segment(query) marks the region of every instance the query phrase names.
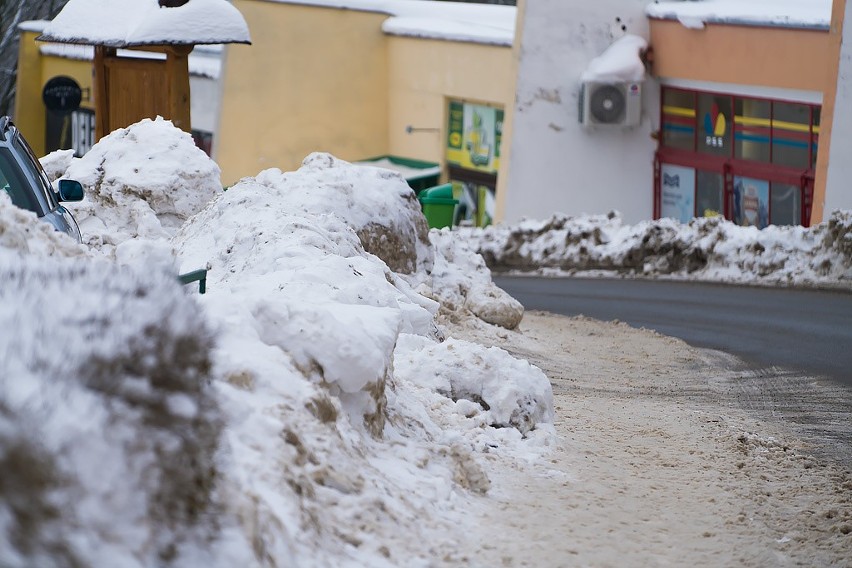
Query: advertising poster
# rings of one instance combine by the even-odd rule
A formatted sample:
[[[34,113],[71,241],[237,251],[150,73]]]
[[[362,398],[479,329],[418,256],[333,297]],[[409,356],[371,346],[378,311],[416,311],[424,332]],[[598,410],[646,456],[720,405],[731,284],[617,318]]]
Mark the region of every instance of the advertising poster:
[[[488,106],[451,101],[449,105],[448,120],[447,161],[462,168],[496,174],[499,168],[500,148],[502,136],[503,110]]]
[[[687,223],[694,217],[695,207],[695,185],[696,173],[695,169],[667,164],[661,164],[661,217],[673,218],[682,223]]]
[[[741,226],[754,226],[761,229],[769,225],[769,202],[770,190],[769,181],[737,176],[734,180],[734,221]]]

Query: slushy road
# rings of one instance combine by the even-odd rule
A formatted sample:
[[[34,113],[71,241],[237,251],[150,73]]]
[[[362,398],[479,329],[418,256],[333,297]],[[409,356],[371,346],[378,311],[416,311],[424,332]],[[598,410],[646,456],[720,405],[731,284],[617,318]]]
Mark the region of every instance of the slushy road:
[[[617,319],[633,326],[653,329],[663,334],[680,338],[694,346],[720,350],[737,356],[757,367],[780,367],[834,379],[852,387],[852,293],[735,286],[686,282],[610,279],[515,277],[494,275],[495,283],[517,299],[529,310],[542,310],[565,315],[582,315],[606,321]]]

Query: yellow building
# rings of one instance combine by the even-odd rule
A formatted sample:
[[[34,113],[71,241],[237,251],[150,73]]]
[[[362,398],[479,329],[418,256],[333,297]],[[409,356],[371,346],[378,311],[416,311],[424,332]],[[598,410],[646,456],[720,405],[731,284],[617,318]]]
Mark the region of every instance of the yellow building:
[[[442,181],[455,181],[456,192],[477,222],[548,217],[554,213],[579,214],[619,210],[628,223],[669,215],[684,222],[695,216],[720,214],[741,224],[810,224],[824,220],[826,197],[852,194],[838,183],[826,185],[845,0],[804,0],[777,5],[768,0],[745,4],[724,0],[715,3],[617,0],[574,3],[561,0],[519,0],[517,7],[417,0],[233,0],[250,28],[253,45],[227,47],[220,63],[216,52],[200,69],[217,69],[192,84],[193,125],[201,128],[228,185],[267,168],[295,169],[309,152],[325,151],[352,162],[388,156],[435,164]],[[71,136],[79,152],[87,147],[92,104],[85,96],[80,110],[58,126],[39,101],[48,79],[68,75],[90,94],[91,64],[85,57],[33,42],[39,30],[24,28],[21,49],[17,121],[39,151],[53,149],[55,138]],[[644,80],[613,85],[632,88],[632,119],[614,114],[614,124],[588,124],[589,97],[583,97],[589,65],[626,35],[647,39]],[[734,18],[714,8],[724,4],[747,16]]]
[[[482,203],[493,216],[493,198],[500,161],[503,111],[512,100],[515,7],[404,0],[295,1],[234,0],[251,29],[253,45],[229,47],[224,64],[222,113],[213,153],[223,171],[223,182],[230,183],[269,167],[293,170],[312,151],[326,151],[351,162],[389,155],[441,164],[444,178],[463,182],[474,196],[469,201],[472,208]]]

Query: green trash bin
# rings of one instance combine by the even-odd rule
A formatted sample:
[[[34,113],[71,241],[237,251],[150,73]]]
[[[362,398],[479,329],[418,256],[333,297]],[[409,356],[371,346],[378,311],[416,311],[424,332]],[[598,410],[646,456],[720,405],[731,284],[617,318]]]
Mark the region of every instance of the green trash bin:
[[[453,198],[453,191],[452,184],[448,183],[423,190],[419,193],[418,197],[424,215],[430,228],[452,227],[455,208],[458,204],[459,200]]]

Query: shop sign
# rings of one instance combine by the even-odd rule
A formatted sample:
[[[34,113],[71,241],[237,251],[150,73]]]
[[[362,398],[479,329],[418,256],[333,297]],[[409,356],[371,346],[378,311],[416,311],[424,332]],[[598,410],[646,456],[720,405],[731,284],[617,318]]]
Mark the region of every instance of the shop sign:
[[[754,226],[761,229],[769,225],[769,200],[770,190],[769,181],[737,176],[734,180],[734,221],[741,226]]]
[[[695,179],[696,175],[695,169],[667,164],[661,164],[661,216],[675,219],[682,223],[688,223],[694,216]]]
[[[496,174],[499,168],[500,150],[504,114],[503,110],[490,106],[451,101],[449,105],[448,119],[447,162],[466,169]]]
[[[57,76],[50,79],[45,85],[42,92],[42,98],[45,105],[48,110],[60,112],[70,112],[78,109],[82,100],[82,90],[79,85],[73,78],[65,76]]]
[[[725,115],[720,109],[718,103],[714,101],[709,112],[705,113],[704,119],[705,145],[711,148],[724,148],[726,133],[728,129],[728,122]]]

